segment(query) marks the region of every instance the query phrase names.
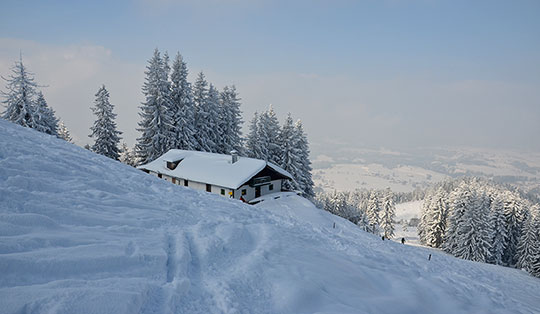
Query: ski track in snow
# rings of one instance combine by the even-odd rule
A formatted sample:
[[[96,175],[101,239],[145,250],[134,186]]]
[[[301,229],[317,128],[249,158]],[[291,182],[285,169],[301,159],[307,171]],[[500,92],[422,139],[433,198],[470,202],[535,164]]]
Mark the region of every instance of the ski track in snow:
[[[293,195],[283,196],[277,200],[269,198],[255,206],[174,185],[57,139],[0,120],[0,301],[0,313],[332,313],[540,313],[540,281],[519,270],[460,260],[433,249],[403,245],[367,234],[345,220],[314,208],[309,201]]]

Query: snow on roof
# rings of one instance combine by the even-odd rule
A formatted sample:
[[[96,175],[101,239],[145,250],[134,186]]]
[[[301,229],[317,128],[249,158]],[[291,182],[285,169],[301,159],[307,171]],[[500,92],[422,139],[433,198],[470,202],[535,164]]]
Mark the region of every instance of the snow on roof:
[[[139,169],[143,169],[175,177],[224,187],[234,189],[238,188],[248,181],[267,166],[278,173],[288,178],[292,179],[292,175],[280,167],[272,163],[257,159],[239,156],[237,162],[233,163],[231,155],[220,154],[204,152],[173,149],[148,164],[137,167]],[[167,162],[175,162],[181,160],[174,170],[167,168]]]

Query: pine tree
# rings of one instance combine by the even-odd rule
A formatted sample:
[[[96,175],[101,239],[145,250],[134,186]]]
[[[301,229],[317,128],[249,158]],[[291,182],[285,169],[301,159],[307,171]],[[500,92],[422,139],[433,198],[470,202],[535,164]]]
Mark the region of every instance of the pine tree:
[[[467,200],[463,209],[463,214],[462,219],[457,227],[457,242],[453,254],[457,257],[469,260],[481,262],[488,262],[491,258],[491,242],[490,235],[492,230],[489,224],[489,205],[486,195],[478,194],[473,192],[471,198]]]
[[[428,231],[428,227],[432,224],[433,215],[432,214],[432,195],[428,194],[424,199],[422,204],[422,208],[420,217],[420,221],[417,228],[419,239],[421,243],[425,245],[429,245],[431,237],[431,235]]]
[[[2,115],[2,118],[25,127],[35,128],[35,100],[37,85],[32,74],[28,72],[22,61],[22,57],[21,55],[19,62],[15,62],[15,65],[11,68],[12,73],[6,80],[5,78],[7,92],[2,92],[3,97],[5,98],[3,102],[6,108]]]
[[[222,117],[220,101],[220,95],[218,91],[213,84],[209,84],[208,97],[206,103],[206,112],[208,113],[208,117],[206,121],[206,125],[208,128],[209,144],[214,143],[209,149],[210,152],[225,154],[231,153],[225,150],[225,143],[224,141],[225,137],[224,130],[220,129],[222,125],[220,119]]]
[[[69,131],[63,122],[62,121],[59,123],[58,130],[58,137],[68,142],[73,143],[73,141]]]
[[[263,146],[263,150],[267,152],[266,156],[264,156],[264,160],[271,162],[275,164],[279,164],[281,160],[281,149],[279,139],[280,128],[278,120],[271,104],[267,111],[263,112],[259,117],[259,124],[258,131],[259,145]]]
[[[375,234],[379,234],[380,220],[379,211],[380,211],[378,195],[379,194],[374,191],[373,190],[369,197],[367,209],[366,213],[369,221],[370,227],[370,232]]]
[[[136,150],[137,155],[141,163],[147,163],[155,159],[163,154],[170,149],[175,136],[173,111],[171,109],[170,86],[168,80],[167,67],[156,48],[153,56],[149,61],[147,68],[145,82],[143,86],[143,92],[146,101],[142,103],[140,115],[141,119],[138,130],[142,133],[141,137],[137,139]]]
[[[96,120],[91,128],[92,134],[88,135],[95,141],[91,148],[94,152],[108,157],[117,160],[119,159],[119,150],[118,146],[122,132],[118,131],[115,120],[117,115],[113,112],[114,106],[109,101],[109,93],[103,84],[95,95],[95,107],[91,108],[93,112],[96,116]]]
[[[504,206],[503,199],[498,195],[496,195],[491,203],[491,225],[493,229],[493,234],[491,240],[492,254],[492,263],[499,265],[503,265],[503,256],[506,248],[507,238],[507,230],[505,218],[504,213]]]
[[[298,146],[298,138],[291,114],[289,112],[280,132],[281,154],[281,161],[279,164],[282,168],[290,173],[295,181],[288,181],[284,183],[284,188],[294,190],[299,188],[297,181],[303,174],[302,173],[303,166],[301,158],[301,152]]]
[[[195,138],[195,111],[192,92],[190,83],[187,81],[188,73],[187,65],[183,60],[181,55],[178,53],[175,58],[173,63],[171,77],[171,103],[173,115],[173,127],[175,135],[173,141],[172,147],[179,149],[190,150],[196,150],[198,144]]]
[[[250,122],[249,129],[250,130],[248,136],[246,143],[246,153],[248,157],[259,159],[263,159],[264,160],[267,153],[266,149],[266,145],[261,145],[259,137],[260,132],[259,129],[260,124],[259,121],[259,116],[257,112],[255,112],[253,117]]]
[[[138,164],[137,163],[136,157],[133,151],[129,148],[125,142],[123,142],[120,149],[119,157],[119,161],[127,165],[134,167]]]
[[[307,197],[313,197],[314,195],[313,187],[314,183],[313,183],[311,171],[312,171],[310,158],[309,157],[310,152],[309,147],[307,136],[304,132],[302,124],[299,119],[295,124],[295,128],[297,140],[297,148],[299,149],[300,159],[302,162],[299,176],[297,180],[299,187],[304,193]]]
[[[35,127],[38,131],[48,134],[56,136],[58,135],[58,120],[53,109],[49,107],[42,93],[43,92],[38,92],[38,96],[35,105],[35,113],[34,117]]]
[[[209,93],[208,84],[202,71],[200,72],[193,88],[193,96],[195,108],[195,137],[197,144],[197,150],[209,152],[213,151],[216,145],[212,140],[214,131],[212,128],[216,126],[211,125],[212,119],[210,116],[208,105],[208,99]]]
[[[458,232],[461,224],[463,223],[465,211],[471,206],[473,196],[468,184],[462,182],[458,187],[450,196],[450,207],[446,232],[445,233],[444,242],[442,247],[444,251],[453,255],[456,255],[457,249],[459,245],[460,237]]]
[[[517,267],[526,271],[534,275],[535,269],[540,267],[540,209],[537,205],[531,208],[531,213],[525,223],[523,232],[521,236],[519,244],[517,248]],[[535,275],[540,277],[540,273]]]
[[[428,211],[429,219],[425,225],[425,244],[432,247],[439,248],[442,244],[444,240],[444,236],[446,229],[447,218],[448,212],[448,204],[446,200],[446,193],[440,187],[427,204],[429,207]]]
[[[507,190],[503,195],[504,201],[504,214],[506,222],[507,234],[507,240],[505,244],[505,252],[503,256],[503,263],[509,266],[514,266],[516,263],[516,258],[517,248],[521,234],[524,221],[524,218],[522,210],[522,202],[518,195]]]
[[[227,154],[234,150],[235,150],[241,154],[243,153],[243,142],[241,129],[243,121],[241,117],[240,102],[236,91],[236,87],[234,85],[230,87],[226,86],[220,94],[220,111],[221,115],[220,122],[220,128],[222,131],[222,138],[219,150]]]
[[[384,234],[385,238],[390,239],[394,237],[395,210],[395,206],[393,200],[393,194],[391,190],[387,189],[384,193],[382,201],[382,208],[380,220],[380,224],[382,231]]]

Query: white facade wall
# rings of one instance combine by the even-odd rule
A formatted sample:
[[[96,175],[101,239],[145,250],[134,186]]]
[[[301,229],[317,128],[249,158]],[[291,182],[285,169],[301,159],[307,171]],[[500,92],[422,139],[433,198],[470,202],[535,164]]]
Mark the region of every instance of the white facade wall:
[[[235,191],[235,199],[239,199],[242,195],[242,190],[245,189],[246,191],[246,195],[244,195],[244,200],[249,201],[255,198],[256,191],[255,187],[252,187],[248,185],[243,185]],[[282,180],[273,180],[269,184],[261,186],[261,196],[281,191],[281,188]],[[273,190],[270,190],[270,185],[273,185]]]
[[[244,185],[234,191],[234,198],[239,199],[243,196],[244,200],[249,201],[255,198],[256,188],[248,185]],[[261,190],[261,196],[281,191],[282,180],[274,180],[266,185],[260,186]],[[214,185],[211,185],[211,193],[213,193],[221,195],[225,197],[230,197],[229,193],[233,191],[232,189]],[[197,190],[206,191],[206,183],[186,180],[188,181],[188,187]],[[185,179],[175,178],[175,184],[182,186],[185,186]],[[172,183],[173,181],[173,177],[163,174],[162,175],[162,179]],[[159,178],[159,173],[151,172],[149,173]],[[225,194],[223,195],[221,193],[221,189],[225,189]],[[246,190],[246,194],[242,196],[242,190]],[[270,190],[270,185],[273,185],[273,190]]]

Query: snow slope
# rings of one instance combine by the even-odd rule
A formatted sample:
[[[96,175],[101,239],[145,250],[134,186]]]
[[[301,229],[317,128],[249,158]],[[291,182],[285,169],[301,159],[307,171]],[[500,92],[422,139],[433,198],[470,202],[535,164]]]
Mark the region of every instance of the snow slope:
[[[174,185],[52,137],[13,125],[0,119],[0,313],[494,313],[540,313],[540,280],[518,270],[460,260],[433,250],[403,245],[366,234],[345,220],[314,208],[308,201],[294,195],[264,201],[255,206]]]

